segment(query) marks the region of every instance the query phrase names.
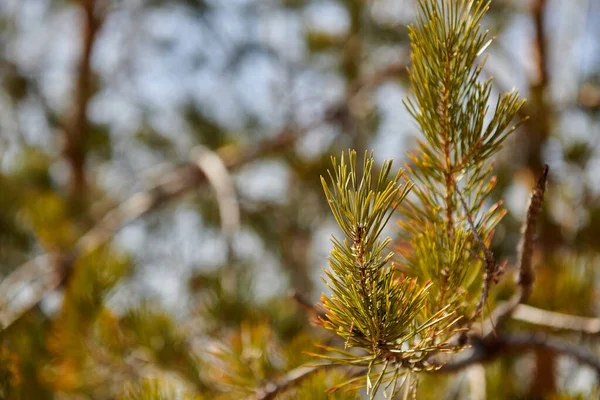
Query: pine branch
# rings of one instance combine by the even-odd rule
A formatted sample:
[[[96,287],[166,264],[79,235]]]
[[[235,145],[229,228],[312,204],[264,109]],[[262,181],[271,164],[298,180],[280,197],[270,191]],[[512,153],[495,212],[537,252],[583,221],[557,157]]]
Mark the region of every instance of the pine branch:
[[[472,341],[472,348],[461,353],[452,360],[446,363],[438,369],[433,370],[436,373],[455,373],[475,364],[488,363],[502,356],[512,353],[521,354],[525,351],[543,349],[548,351],[553,354],[566,356],[573,359],[580,364],[588,366],[595,370],[599,378],[600,376],[600,361],[595,357],[589,349],[573,344],[561,339],[541,333],[519,333],[503,334],[496,336],[492,336],[485,338],[474,338]]]
[[[525,351],[544,349],[554,354],[571,358],[580,364],[590,367],[595,370],[600,379],[600,360],[594,356],[592,351],[582,346],[577,345],[556,337],[539,332],[530,332],[528,333],[504,333],[499,335],[484,337],[474,336],[470,337],[471,347],[445,360],[441,360],[437,357],[431,357],[427,362],[431,367],[428,371],[433,374],[453,374],[464,370],[474,365],[486,364],[510,354],[521,354]],[[354,375],[364,374],[368,371],[366,367],[355,372]]]
[[[400,251],[408,272],[434,281],[433,292],[438,300],[429,304],[433,311],[453,302],[464,303],[459,307],[470,308],[464,298],[483,265],[486,269],[480,300],[475,309],[475,316],[482,311],[491,283],[497,278],[498,268],[484,242],[491,239],[494,228],[505,213],[497,203],[486,209],[486,202],[496,182],[491,173],[490,159],[522,121],[510,125],[524,103],[515,92],[500,94],[493,112],[488,112],[492,87],[491,80],[481,81],[480,75],[486,59],[478,63],[478,58],[491,42],[479,24],[489,7],[489,1],[467,0],[420,0],[417,22],[410,30],[412,64],[409,74],[413,92],[405,104],[408,110],[420,127],[424,140],[418,142],[418,151],[409,155],[412,162],[409,174],[416,184],[413,197],[407,200],[401,210],[405,217],[401,224],[405,231],[404,237],[408,245]]]
[[[519,124],[509,126],[524,103],[515,92],[500,94],[493,112],[488,113],[491,81],[482,82],[479,77],[485,60],[476,66],[477,59],[489,44],[487,33],[481,31],[480,22],[490,2],[474,0],[420,0],[417,23],[409,28],[412,48],[409,76],[414,92],[405,104],[421,129],[425,140],[419,142],[419,152],[410,154],[413,166],[408,170],[416,184],[413,198],[402,202],[401,210],[407,219],[401,222],[408,245],[401,248],[405,271],[431,283],[415,292],[413,280],[403,277],[394,281],[386,265],[389,258],[380,254],[388,239],[380,243],[364,223],[365,218],[388,219],[380,216],[401,203],[399,198],[381,209],[369,205],[378,191],[369,192],[372,160],[364,163],[364,174],[359,184],[352,152],[349,173],[343,159],[330,179],[334,189],[330,190],[322,178],[327,198],[337,222],[345,236],[343,242],[333,238],[334,248],[330,257],[331,270],[326,272],[332,297],[321,297],[327,314],[322,318],[323,326],[341,336],[348,347],[356,347],[368,352],[364,357],[340,350],[341,357],[327,356],[330,361],[366,367],[366,388],[372,395],[383,381],[396,381],[399,366],[405,368],[407,350],[398,349],[399,344],[406,341],[420,356],[411,360],[409,369],[431,368],[429,360],[434,353],[461,349],[461,345],[447,347],[442,341],[449,339],[450,329],[457,321],[456,315],[464,315],[469,307],[469,288],[483,264],[487,265],[480,298],[474,314],[482,311],[491,284],[497,277],[499,270],[485,242],[490,240],[495,226],[505,213],[497,204],[485,211],[484,206],[495,184],[489,161]],[[402,310],[384,309],[380,305],[389,303],[396,296],[407,304]],[[431,342],[412,343],[418,323],[426,325],[423,336]],[[419,312],[406,312],[414,304],[418,304]],[[462,179],[463,193],[457,186]],[[383,171],[390,170],[385,162]]]
[[[340,336],[345,342],[345,347],[361,349],[366,355],[330,348],[331,355],[316,355],[335,364],[344,364],[368,367],[364,378],[368,393],[373,397],[382,383],[395,381],[401,368],[410,370],[428,368],[427,363],[421,362],[432,353],[449,350],[442,339],[450,334],[457,319],[452,312],[444,308],[433,314],[428,313],[425,303],[431,287],[430,283],[419,285],[415,279],[394,276],[395,269],[387,264],[393,255],[383,253],[390,240],[379,237],[391,214],[407,195],[411,185],[398,183],[404,171],[399,171],[389,183],[388,178],[391,168],[391,161],[385,161],[376,182],[372,178],[374,159],[370,156],[365,155],[362,176],[359,180],[355,151],[350,151],[347,164],[343,154],[339,163],[332,157],[334,172],[329,174],[331,187],[321,178],[326,197],[337,223],[345,236],[343,240],[332,238],[333,246],[329,259],[330,270],[326,271],[326,283],[333,293],[330,297],[322,295],[321,299],[326,312],[320,319],[322,326]],[[362,376],[351,381],[361,381]]]

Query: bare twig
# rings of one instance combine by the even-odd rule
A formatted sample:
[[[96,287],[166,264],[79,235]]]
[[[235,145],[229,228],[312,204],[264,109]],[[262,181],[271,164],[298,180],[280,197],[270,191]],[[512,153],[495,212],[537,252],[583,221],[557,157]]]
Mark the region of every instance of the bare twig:
[[[66,277],[65,273],[79,254],[92,252],[107,242],[124,227],[207,182],[206,172],[193,161],[164,176],[156,186],[146,191],[136,193],[110,211],[93,227],[78,240],[70,254],[61,256],[48,253],[42,254],[21,265],[9,276],[0,283],[0,329],[6,328],[27,311],[40,302],[44,295],[60,286]],[[63,125],[67,138],[64,153],[71,166],[73,177],[71,190],[79,192],[85,186],[84,159],[79,155],[82,137],[74,138],[86,129],[87,122],[86,106],[81,106],[89,101],[89,87],[91,76],[91,68],[90,59],[96,35],[101,25],[101,21],[97,16],[93,0],[82,0],[86,19],[83,54],[80,63],[76,94],[76,108],[68,124]],[[227,146],[216,152],[226,169],[232,169],[267,155],[277,153],[293,144],[299,136],[325,123],[333,123],[340,122],[330,113],[326,113],[324,119],[301,129],[294,130],[287,127],[275,136],[265,140],[250,149],[243,149]],[[379,71],[357,83],[351,92],[357,92],[362,87],[372,87],[390,77],[405,71],[404,64],[397,64]],[[27,296],[17,307],[11,307],[12,300],[27,287]],[[56,263],[55,258],[68,261]]]
[[[575,332],[590,335],[600,335],[600,318],[590,318],[561,313],[544,310],[524,304],[519,304],[514,310],[511,317],[516,320],[536,325],[548,327],[557,330],[561,330]]]
[[[407,77],[407,65],[403,62],[397,62],[399,63],[394,63],[363,77],[353,84],[348,92],[355,94],[360,91],[372,89],[373,88],[392,78],[401,77]]]
[[[318,311],[317,305],[311,303],[302,296],[299,292],[293,289],[288,292],[288,296],[294,300],[297,304],[309,314],[313,316],[317,316],[323,314],[319,309]]]
[[[92,90],[92,80],[91,59],[98,32],[102,24],[103,19],[100,15],[97,2],[93,0],[80,0],[80,6],[83,12],[84,20],[82,26],[82,47],[75,84],[73,106],[70,116],[64,126],[65,132],[64,156],[70,168],[71,177],[70,186],[71,195],[81,195],[86,189],[85,165],[86,145],[88,130],[88,120],[87,109]]]
[[[6,279],[0,283],[0,330],[4,329],[14,322],[25,311],[30,309],[39,302],[38,296],[48,292],[58,287],[64,278],[63,273],[67,264],[68,260],[59,261],[60,256],[55,254],[42,254],[29,261],[22,265]]]
[[[283,377],[277,381],[269,383],[257,391],[256,395],[250,397],[246,400],[272,400],[280,393],[288,389],[301,383],[305,379],[325,368],[333,367],[330,365],[314,365],[310,366],[301,366],[289,372]]]
[[[191,158],[204,173],[210,183],[214,188],[219,206],[222,228],[225,234],[230,236],[239,229],[240,223],[240,213],[234,183],[225,164],[218,154],[204,146],[198,145],[192,151]]]
[[[538,218],[542,208],[545,190],[548,174],[548,166],[546,165],[535,187],[531,197],[526,218],[523,227],[521,241],[519,245],[519,271],[518,282],[519,286],[518,291],[509,301],[495,309],[490,319],[490,326],[498,327],[508,320],[517,305],[524,302],[528,299],[531,292],[535,276],[532,264],[534,242]],[[489,333],[494,329],[489,327],[485,330]]]
[[[542,174],[539,178],[533,193],[531,197],[525,223],[523,229],[519,250],[519,284],[522,289],[522,302],[529,297],[535,276],[532,266],[533,249],[538,217],[541,212],[547,179],[548,173],[548,166],[545,164]]]

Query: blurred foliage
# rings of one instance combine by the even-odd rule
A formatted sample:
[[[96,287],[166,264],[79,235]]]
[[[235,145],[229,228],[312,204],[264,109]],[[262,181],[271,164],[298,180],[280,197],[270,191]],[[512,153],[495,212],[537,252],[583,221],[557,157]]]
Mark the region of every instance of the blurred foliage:
[[[182,394],[176,390],[173,386],[165,384],[164,381],[158,380],[144,380],[141,384],[136,386],[130,385],[127,389],[125,395],[118,397],[121,400],[168,400],[172,399],[193,400],[201,400],[201,397],[184,394]]]
[[[332,356],[322,348],[341,349],[355,328],[329,313],[332,332],[313,326],[326,311],[312,305],[326,288],[318,278],[330,244],[323,238],[335,228],[318,178],[330,167],[329,156],[353,147],[359,155],[371,148],[407,165],[418,187],[391,218],[416,235],[401,236],[393,248],[402,256],[376,280],[412,293],[452,271],[453,286],[447,290],[460,301],[473,300],[482,283],[480,251],[457,194],[449,198],[457,228],[449,235],[444,199],[443,143],[436,142],[442,128],[431,121],[442,105],[427,94],[441,88],[428,67],[445,60],[444,32],[405,29],[415,22],[416,1],[311,0],[237,1],[195,0],[126,2],[25,0],[0,3],[0,278],[2,282],[0,317],[38,295],[36,283],[56,278],[45,269],[39,276],[24,276],[9,289],[5,279],[39,254],[47,253],[60,282],[0,333],[0,399],[236,399],[255,396],[284,383],[274,399],[358,399],[363,392],[329,389],[356,386],[355,370],[342,367],[323,368],[285,385],[291,371],[316,361],[309,353]],[[449,99],[457,118],[450,142],[456,165],[475,148],[480,156],[456,168],[457,183],[476,220],[477,231],[500,262],[507,261],[506,275],[489,294],[490,309],[512,296],[516,248],[528,193],[544,163],[550,164],[550,181],[536,247],[537,278],[529,304],[552,311],[597,318],[600,209],[598,178],[600,113],[597,8],[594,1],[562,2],[493,0],[479,31],[467,30],[452,39],[467,61],[449,64],[458,83],[477,64],[476,74],[467,76],[475,90]],[[598,385],[577,366],[533,353],[504,356],[486,366],[484,384],[487,399],[528,398],[569,399],[596,398]],[[185,186],[203,174],[181,167],[197,143],[214,150],[231,169],[243,223],[232,238],[221,233],[218,201],[209,185],[200,184],[196,194],[170,197],[164,193]],[[465,398],[473,385],[465,371],[447,376],[419,374],[418,399]],[[497,119],[482,116],[498,95],[514,85],[529,100],[521,109],[515,93],[500,98]],[[129,226],[97,246],[87,235],[123,222]],[[67,149],[76,143],[86,183],[73,191],[75,160]],[[127,213],[152,203],[153,216],[133,222]],[[490,58],[485,64],[478,52],[486,44],[485,27],[498,38],[489,47]],[[408,73],[411,34],[428,51],[414,57]],[[597,342],[579,335],[564,335],[597,354]],[[182,171],[182,177],[159,189],[169,171]],[[509,321],[509,331],[533,330],[529,323]],[[416,125],[397,99],[409,96]],[[429,300],[415,303],[435,315],[439,305]],[[509,140],[505,129],[528,115]],[[370,167],[375,177],[384,168],[377,159]],[[147,192],[136,202],[124,203],[137,191]],[[421,141],[414,146],[407,137],[418,130]],[[367,338],[356,336],[353,342],[368,348]],[[403,145],[419,149],[406,158]],[[440,296],[439,287],[432,286],[427,296]],[[396,281],[409,276],[415,287]],[[497,162],[492,166],[485,162],[493,152]],[[548,360],[549,368],[540,368],[539,360]],[[559,335],[548,327],[534,329]],[[111,206],[126,204],[110,215]],[[494,75],[495,89],[485,79]],[[387,229],[381,235],[399,237]],[[411,82],[422,90],[407,89]]]

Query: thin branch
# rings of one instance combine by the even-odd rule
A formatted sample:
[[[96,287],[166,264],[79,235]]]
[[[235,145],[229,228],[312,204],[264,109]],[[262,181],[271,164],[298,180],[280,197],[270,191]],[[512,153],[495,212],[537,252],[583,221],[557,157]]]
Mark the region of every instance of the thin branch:
[[[532,262],[534,243],[538,218],[541,212],[547,179],[548,173],[548,166],[545,164],[542,174],[539,178],[533,193],[531,197],[526,219],[523,229],[519,250],[519,284],[522,289],[522,301],[525,301],[529,297],[535,277],[532,266]]]
[[[7,278],[0,283],[0,331],[5,329],[13,323],[26,311],[38,304],[42,296],[58,287],[65,277],[63,272],[71,263],[66,259],[56,254],[45,253],[36,257],[22,265]]]
[[[174,200],[206,183],[207,177],[203,170],[198,167],[194,161],[170,173],[157,185],[150,190],[137,193],[106,214],[101,221],[78,240],[70,254],[59,258],[68,261],[57,263],[53,261],[57,256],[48,253],[40,255],[20,266],[9,276],[0,283],[0,329],[6,329],[26,312],[40,302],[44,295],[60,286],[66,278],[66,272],[79,255],[94,251],[110,240],[124,227],[155,210],[164,204]],[[314,128],[314,124],[298,132],[285,129],[279,135],[261,142],[255,147],[245,151],[241,151],[233,147],[226,147],[217,152],[227,169],[233,169],[256,159],[278,152],[294,143],[300,134]],[[22,291],[28,288],[26,298],[14,307],[9,307],[12,303],[11,298],[17,297],[15,291]],[[32,288],[28,285],[36,283]]]
[[[210,183],[214,188],[219,206],[222,228],[225,234],[230,236],[238,230],[240,225],[240,211],[235,189],[235,185],[227,168],[219,155],[215,152],[202,145],[198,145],[192,150],[191,157],[193,161],[204,173]]]
[[[256,395],[250,397],[246,400],[272,400],[280,393],[290,388],[291,387],[299,385],[303,380],[318,372],[323,369],[334,367],[331,365],[313,365],[311,366],[301,366],[289,372],[283,377],[275,382],[270,382],[262,388],[257,391]]]
[[[98,32],[104,19],[99,16],[98,3],[94,0],[80,0],[80,5],[84,17],[81,34],[82,42],[82,47],[75,84],[73,106],[72,112],[65,124],[65,135],[64,156],[70,168],[71,177],[70,188],[71,195],[80,195],[86,190],[85,164],[87,135],[89,122],[87,113],[88,105],[92,92],[92,78],[91,59]]]
[[[525,333],[503,334],[496,336],[490,336],[486,338],[472,338],[472,348],[459,354],[453,359],[434,372],[443,373],[454,373],[464,369],[474,364],[486,363],[492,361],[501,356],[511,353],[520,353],[530,350],[546,350],[554,354],[572,358],[580,364],[588,366],[595,370],[596,374],[600,377],[600,362],[589,349],[546,334],[537,332],[538,333]]]
[[[222,230],[226,239],[227,245],[227,260],[232,260],[233,254],[233,241],[234,235],[240,228],[240,210],[234,182],[222,158],[215,152],[202,145],[198,145],[192,150],[191,155],[192,160],[204,173],[215,192],[217,203],[218,203]]]
[[[533,48],[534,58],[534,63],[537,75],[534,81],[534,86],[543,87],[547,86],[549,79],[548,56],[546,38],[544,30],[544,12],[546,8],[547,0],[535,0],[532,5],[532,11],[535,29],[535,36]]]
[[[477,242],[485,256],[485,264],[486,264],[480,299],[472,316],[477,316],[482,312],[488,296],[489,290],[493,282],[497,279],[499,270],[492,252],[485,244],[481,238],[477,230],[466,202],[457,184],[454,183],[455,190],[464,209],[468,223]]]
[[[568,357],[582,365],[592,368],[600,381],[600,359],[594,356],[590,349],[541,332],[530,332],[528,333],[517,333],[470,337],[471,347],[455,355],[449,360],[441,360],[436,357],[429,360],[424,361],[428,366],[437,365],[436,369],[427,368],[428,373],[437,374],[451,374],[459,372],[476,365],[488,363],[508,354],[522,354],[526,351],[543,349],[557,355]],[[273,389],[278,388],[275,394],[293,384],[296,380],[283,378],[282,383],[289,381],[287,386],[283,383],[280,387],[274,384]],[[357,376],[365,374],[368,368],[364,367],[356,370],[352,375]],[[305,368],[308,374],[315,372],[309,366],[297,368],[294,372]],[[263,397],[257,397],[254,399],[263,399]],[[326,367],[320,364],[319,368]],[[266,397],[267,400],[274,397]],[[292,373],[292,377],[297,376]],[[305,377],[301,374],[300,378]]]
[[[314,318],[323,317],[325,316],[324,310],[320,309],[318,305],[310,303],[308,300],[306,300],[297,290],[293,289],[288,292],[288,296],[292,299],[310,316]]]
[[[514,310],[512,314],[512,318],[519,321],[541,326],[548,327],[557,330],[561,330],[582,333],[589,335],[600,335],[600,318],[590,318],[561,313],[544,310],[524,304],[519,304]]]
[[[461,192],[456,183],[454,183],[455,189],[461,203],[464,209],[468,224],[477,242],[485,256],[485,261],[489,264],[495,264],[493,254],[489,248],[485,244],[481,238],[476,228],[471,214],[468,206]]]
[[[518,283],[519,287],[518,291],[509,301],[502,305],[497,307],[492,314],[490,321],[492,326],[498,327],[507,321],[518,304],[526,302],[531,293],[535,275],[532,264],[533,253],[537,223],[542,208],[548,173],[548,166],[546,165],[535,187],[531,196],[526,219],[523,226],[521,240],[519,247],[519,272]],[[492,332],[493,328],[487,327],[486,332]]]
[[[386,66],[381,69],[363,77],[353,84],[350,89],[349,92],[355,95],[364,90],[368,90],[380,85],[390,79],[400,77],[407,77],[407,65],[403,62],[398,62]]]

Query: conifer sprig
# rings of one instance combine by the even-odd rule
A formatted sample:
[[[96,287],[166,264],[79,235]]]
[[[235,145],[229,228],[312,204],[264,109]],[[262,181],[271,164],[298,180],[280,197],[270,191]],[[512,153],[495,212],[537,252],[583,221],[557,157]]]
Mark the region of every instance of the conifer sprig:
[[[331,361],[365,367],[367,389],[373,394],[383,382],[397,382],[400,375],[431,367],[427,359],[436,352],[460,350],[443,344],[455,330],[470,326],[473,317],[481,312],[491,284],[497,276],[498,268],[488,247],[494,228],[504,214],[499,204],[488,204],[488,198],[495,184],[490,159],[522,121],[510,126],[524,101],[514,91],[498,95],[494,110],[489,110],[492,80],[482,81],[479,76],[486,60],[476,61],[491,42],[479,24],[489,7],[489,0],[419,0],[417,23],[409,28],[412,47],[409,75],[413,92],[405,104],[421,129],[424,139],[418,143],[418,150],[411,154],[410,176],[416,184],[411,198],[406,197],[411,186],[399,184],[401,172],[388,183],[391,162],[385,161],[376,184],[372,182],[373,158],[365,156],[363,177],[358,181],[355,152],[350,152],[348,165],[343,156],[339,164],[333,159],[334,173],[330,175],[332,189],[322,180],[327,199],[345,238],[341,241],[334,238],[327,274],[327,283],[333,294],[321,297],[326,310],[321,325],[343,337],[347,347],[365,349],[366,355],[338,349],[329,349],[334,355],[323,356]],[[384,226],[397,206],[402,210],[405,244],[399,245],[403,263],[397,268],[389,266],[391,254],[383,255],[390,240],[379,238]],[[479,296],[474,296],[472,282],[483,281]],[[354,378],[347,383],[354,386],[364,378]]]
[[[432,291],[438,297],[434,307],[442,307],[467,291],[485,266],[482,293],[486,293],[497,269],[486,248],[481,246],[481,239],[488,246],[495,226],[505,214],[499,204],[486,204],[496,181],[492,174],[490,159],[522,121],[510,126],[524,102],[515,91],[499,94],[494,109],[490,112],[491,79],[482,82],[480,75],[486,59],[478,63],[478,58],[491,43],[487,31],[482,30],[480,23],[489,6],[489,0],[419,0],[417,23],[408,29],[412,47],[409,75],[412,87],[412,95],[404,104],[418,124],[425,140],[418,142],[418,150],[409,155],[412,162],[410,177],[415,181],[414,198],[408,199],[401,209],[405,217],[402,224],[408,244],[401,252],[408,271],[434,280]]]
[[[339,163],[332,157],[334,169],[329,175],[332,185],[331,189],[325,179],[321,178],[324,190],[333,214],[345,237],[341,240],[332,238],[333,246],[329,259],[330,270],[326,271],[326,282],[333,294],[329,297],[322,295],[322,301],[326,311],[321,321],[323,326],[342,337],[347,348],[358,348],[366,351],[366,356],[336,349],[330,349],[339,355],[322,357],[334,362],[367,367],[368,371],[366,378],[367,388],[371,393],[375,393],[380,384],[398,375],[401,368],[408,370],[427,368],[423,360],[432,352],[444,350],[445,344],[438,338],[451,327],[455,321],[454,314],[443,309],[431,315],[424,312],[431,285],[430,281],[420,285],[416,280],[399,276],[389,261],[394,254],[384,252],[391,239],[380,239],[381,232],[393,212],[406,196],[412,185],[399,183],[403,173],[402,169],[390,181],[391,161],[385,161],[375,182],[373,178],[374,156],[365,154],[362,176],[359,181],[356,163],[356,152],[350,151],[348,164],[343,154]]]

